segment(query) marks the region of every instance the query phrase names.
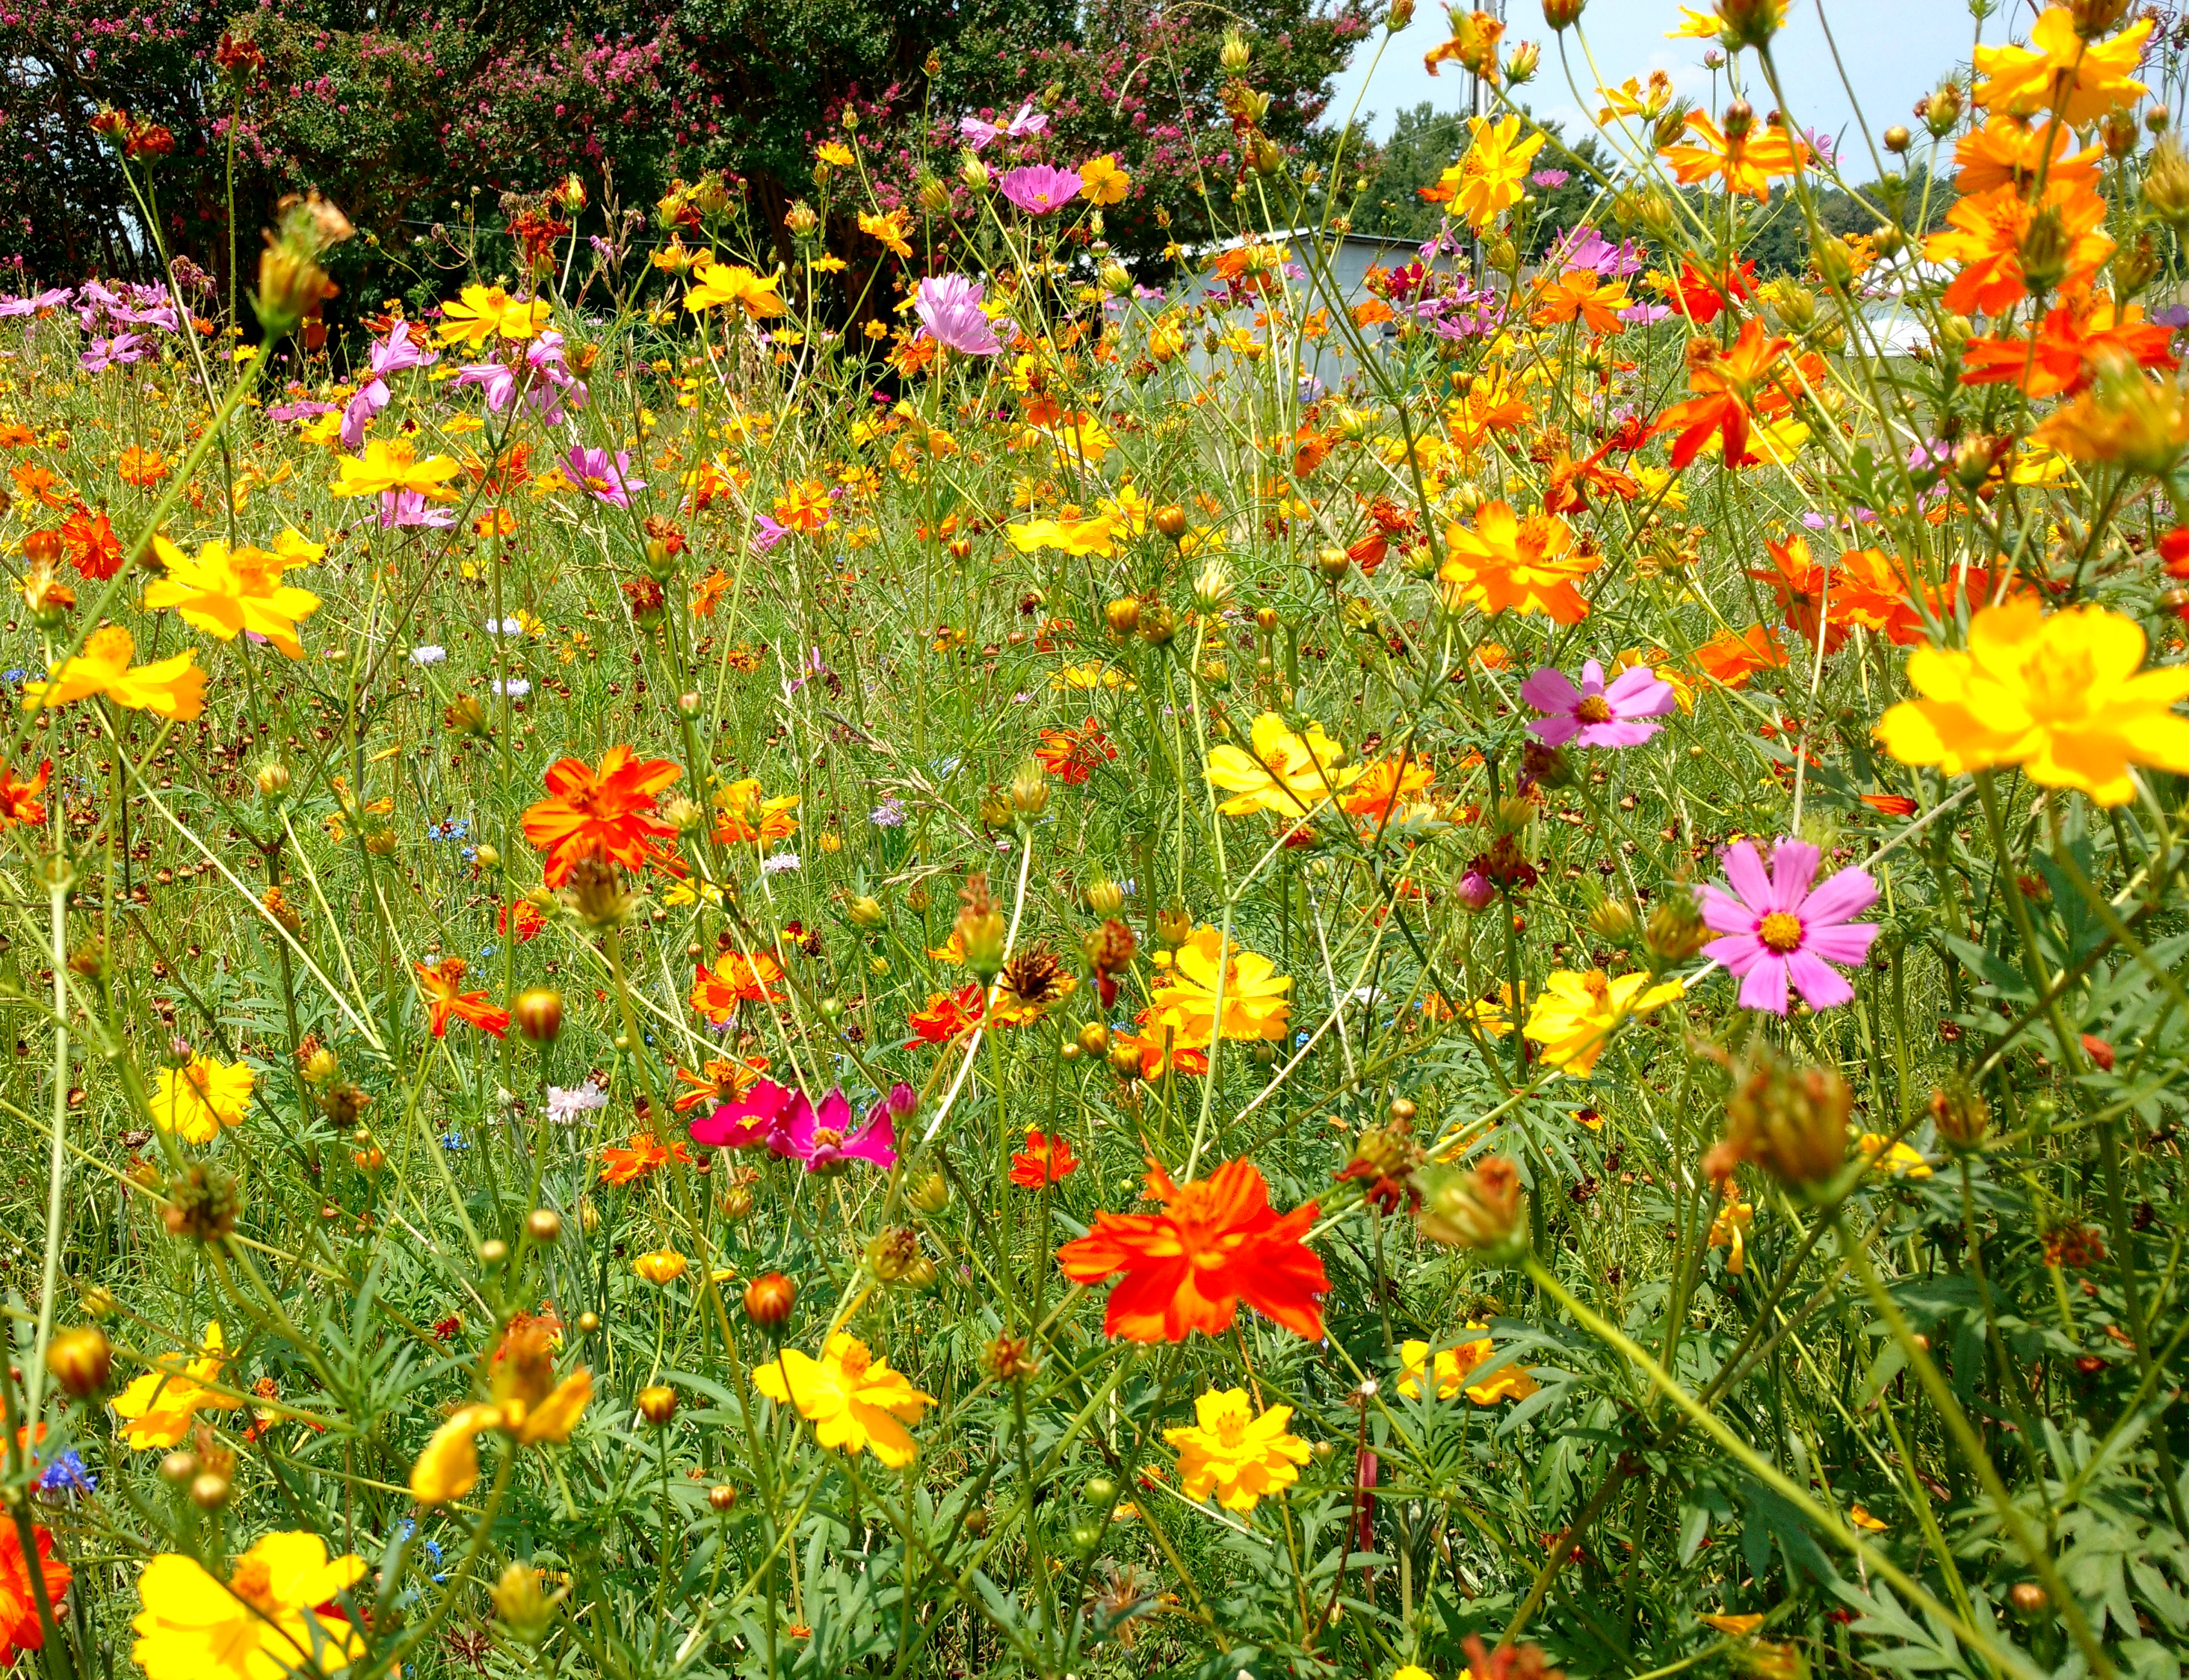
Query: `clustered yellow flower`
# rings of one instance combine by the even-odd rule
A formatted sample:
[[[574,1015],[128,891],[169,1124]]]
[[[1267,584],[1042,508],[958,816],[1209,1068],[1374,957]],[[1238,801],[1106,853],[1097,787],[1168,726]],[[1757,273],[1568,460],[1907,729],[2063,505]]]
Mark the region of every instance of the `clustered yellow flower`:
[[[756,1388],[779,1404],[789,1401],[813,1427],[819,1445],[854,1455],[867,1450],[886,1466],[896,1469],[912,1464],[917,1454],[917,1445],[905,1426],[918,1422],[924,1409],[937,1403],[934,1397],[914,1388],[910,1380],[847,1332],[831,1334],[819,1361],[789,1346],[753,1372]]]
[[[1213,1498],[1224,1508],[1243,1512],[1253,1510],[1260,1500],[1294,1484],[1310,1456],[1310,1444],[1286,1430],[1293,1409],[1280,1404],[1256,1413],[1245,1390],[1207,1391],[1196,1397],[1195,1426],[1166,1429],[1165,1440],[1179,1451],[1182,1492],[1198,1501]]]
[[[1573,1077],[1588,1077],[1617,1028],[1626,1020],[1646,1014],[1682,996],[1684,987],[1679,980],[1654,983],[1649,974],[1639,972],[1617,977],[1594,969],[1580,972],[1556,970],[1550,974],[1523,1028],[1525,1037],[1544,1045],[1544,1062]]]

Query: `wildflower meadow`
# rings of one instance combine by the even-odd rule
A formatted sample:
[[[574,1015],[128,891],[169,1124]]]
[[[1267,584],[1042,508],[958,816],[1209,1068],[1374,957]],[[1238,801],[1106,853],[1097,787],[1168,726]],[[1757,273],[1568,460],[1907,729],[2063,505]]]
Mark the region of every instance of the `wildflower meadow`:
[[[1451,12],[1424,86],[1469,107],[1419,180],[1323,99],[1311,52],[1387,51],[1413,7],[1304,9],[1299,37],[1184,8],[1083,88],[972,104],[936,53],[801,134],[791,180],[688,166],[628,204],[609,165],[557,167],[417,230],[305,173],[267,185],[274,26],[236,17],[203,58],[208,128],[117,103],[86,109],[56,151],[115,186],[102,226],[21,244],[0,301],[6,693],[0,696],[0,1286],[11,1350],[0,1446],[0,1655],[45,1680],[990,1677],[1418,1680],[1829,1675],[2167,1680],[2187,1671],[2186,25],[2167,7],[1975,3],[1970,57],[1911,69],[1915,107],[1829,140],[1783,113],[1786,0],[1664,9],[1711,100],[1593,54],[1602,0]],[[1527,100],[1556,82],[1596,117],[1589,133],[1540,123]]]

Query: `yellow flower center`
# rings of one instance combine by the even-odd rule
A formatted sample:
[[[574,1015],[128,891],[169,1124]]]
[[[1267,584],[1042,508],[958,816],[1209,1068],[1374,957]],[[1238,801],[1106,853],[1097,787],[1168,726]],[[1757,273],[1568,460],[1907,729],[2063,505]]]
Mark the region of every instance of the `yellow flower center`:
[[[1760,921],[1756,931],[1761,940],[1770,950],[1783,955],[1796,950],[1802,942],[1803,928],[1800,920],[1792,914],[1777,911],[1767,915]]]
[[[1575,714],[1579,722],[1594,724],[1610,721],[1613,716],[1612,708],[1601,695],[1588,695],[1582,700],[1577,707]]]
[[[604,493],[609,490],[611,487],[608,480],[602,477],[590,475],[584,480],[586,489],[597,493]]]
[[[866,1374],[870,1364],[870,1356],[865,1347],[855,1346],[845,1350],[840,1359],[840,1363],[847,1380],[857,1380]]]
[[[842,1145],[844,1140],[844,1134],[837,1129],[830,1128],[818,1128],[813,1135],[813,1145],[817,1149],[835,1148]]]
[[[1240,1414],[1229,1411],[1219,1417],[1215,1431],[1219,1445],[1226,1449],[1236,1449],[1241,1445],[1249,1420]]]
[[[2043,647],[2024,662],[2018,671],[2024,685],[2028,706],[2036,720],[2049,721],[2083,717],[2092,710],[2094,675],[2091,656],[2086,650]]]
[[[265,1562],[255,1558],[247,1558],[239,1563],[230,1581],[229,1589],[234,1596],[263,1614],[273,1615],[278,1608],[271,1589],[271,1569]]]

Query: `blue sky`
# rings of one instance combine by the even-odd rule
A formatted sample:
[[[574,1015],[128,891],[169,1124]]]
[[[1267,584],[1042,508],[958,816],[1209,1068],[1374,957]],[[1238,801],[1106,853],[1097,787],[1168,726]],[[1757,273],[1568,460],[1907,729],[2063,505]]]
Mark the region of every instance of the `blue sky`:
[[[1845,151],[1855,139],[1858,111],[1874,135],[1895,122],[1910,124],[1910,107],[1952,65],[1969,60],[1974,26],[1966,0],[1792,0],[1789,25],[1775,42],[1774,57],[1794,116],[1806,129],[1845,134]],[[1590,0],[1580,26],[1590,58],[1607,83],[1664,68],[1678,92],[1701,104],[1724,104],[1728,90],[1702,66],[1711,41],[1665,38],[1681,15],[1675,0]],[[1444,11],[1438,0],[1420,0],[1416,18],[1370,69],[1384,30],[1373,31],[1339,81],[1327,120],[1343,118],[1361,93],[1373,134],[1384,139],[1396,111],[1427,100],[1451,109],[1467,98],[1468,77],[1449,63],[1435,80],[1424,72],[1422,56],[1447,36]],[[1544,118],[1561,120],[1572,137],[1590,128],[1567,83],[1552,31],[1544,27],[1538,0],[1510,0],[1508,40],[1535,40],[1544,49],[1544,65],[1521,96]],[[1590,99],[1595,86],[1573,30],[1565,39],[1576,86]],[[1984,26],[1989,44],[2009,38],[2006,7]],[[1828,26],[1857,100],[1854,106],[1828,49]],[[1761,114],[1772,101],[1761,94],[1754,100]],[[1850,157],[1861,176],[1871,173]],[[1711,0],[1691,0],[1708,10]]]

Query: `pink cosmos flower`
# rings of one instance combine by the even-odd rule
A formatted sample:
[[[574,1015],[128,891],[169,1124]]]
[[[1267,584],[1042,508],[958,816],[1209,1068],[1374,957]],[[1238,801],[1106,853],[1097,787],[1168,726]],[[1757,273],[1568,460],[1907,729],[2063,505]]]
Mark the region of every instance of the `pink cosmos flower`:
[[[110,338],[95,337],[79,359],[80,369],[86,372],[100,372],[131,364],[144,358],[148,352],[142,336],[123,331]]]
[[[817,1109],[806,1096],[762,1078],[738,1102],[722,1105],[711,1115],[692,1122],[689,1129],[694,1141],[710,1146],[739,1148],[764,1146],[778,1155],[803,1162],[809,1172],[822,1171],[859,1159],[887,1169],[896,1163],[891,1103],[879,1104],[863,1128],[853,1129],[851,1107],[840,1089],[831,1089]]]
[[[521,363],[490,362],[461,368],[455,383],[482,386],[488,411],[499,414],[517,398],[522,379],[525,403],[551,426],[562,417],[566,401],[574,409],[585,408],[589,395],[587,387],[568,373],[562,358],[563,334],[549,329],[527,346]]]
[[[1083,182],[1078,173],[1047,165],[1029,165],[1006,172],[998,180],[999,190],[1010,203],[1027,214],[1046,216],[1069,203],[1081,192]]]
[[[340,436],[345,448],[355,451],[362,445],[367,421],[386,408],[392,397],[385,378],[389,374],[434,365],[439,359],[438,352],[414,343],[405,326],[393,326],[385,340],[374,343],[369,357],[369,377],[346,404]]]
[[[1520,687],[1521,698],[1535,708],[1552,715],[1529,723],[1528,730],[1548,746],[1559,746],[1573,739],[1585,747],[1622,747],[1641,744],[1659,732],[1660,724],[1642,721],[1672,712],[1677,705],[1672,687],[1643,665],[1624,669],[1609,686],[1599,661],[1591,659],[1584,665],[1580,689],[1556,668],[1540,668]]]
[[[981,307],[984,288],[980,283],[954,274],[922,279],[916,291],[916,311],[926,334],[949,349],[969,355],[995,356],[1002,349],[990,318]]]
[[[961,118],[959,126],[962,135],[978,153],[999,138],[1017,139],[1042,133],[1048,126],[1049,115],[1036,111],[1031,102],[1025,102],[1008,123],[999,125],[971,116]]]
[[[1814,1011],[1838,1006],[1852,997],[1853,987],[1830,963],[1849,967],[1862,963],[1879,927],[1848,920],[1875,901],[1879,891],[1871,877],[1860,868],[1844,868],[1814,889],[1821,855],[1816,846],[1785,837],[1774,845],[1771,880],[1755,844],[1746,840],[1730,846],[1722,859],[1731,891],[1708,885],[1695,889],[1704,923],[1722,936],[1703,947],[1705,953],[1742,980],[1738,1005],[1785,1015],[1790,985]]]
[[[646,482],[629,477],[630,459],[627,452],[619,450],[612,462],[606,450],[574,446],[562,462],[567,474],[578,487],[589,492],[601,503],[622,508],[630,507],[629,492],[644,489]]]
[[[418,527],[444,529],[455,524],[454,511],[433,506],[420,491],[405,489],[384,491],[380,497],[379,524],[383,529]]]

